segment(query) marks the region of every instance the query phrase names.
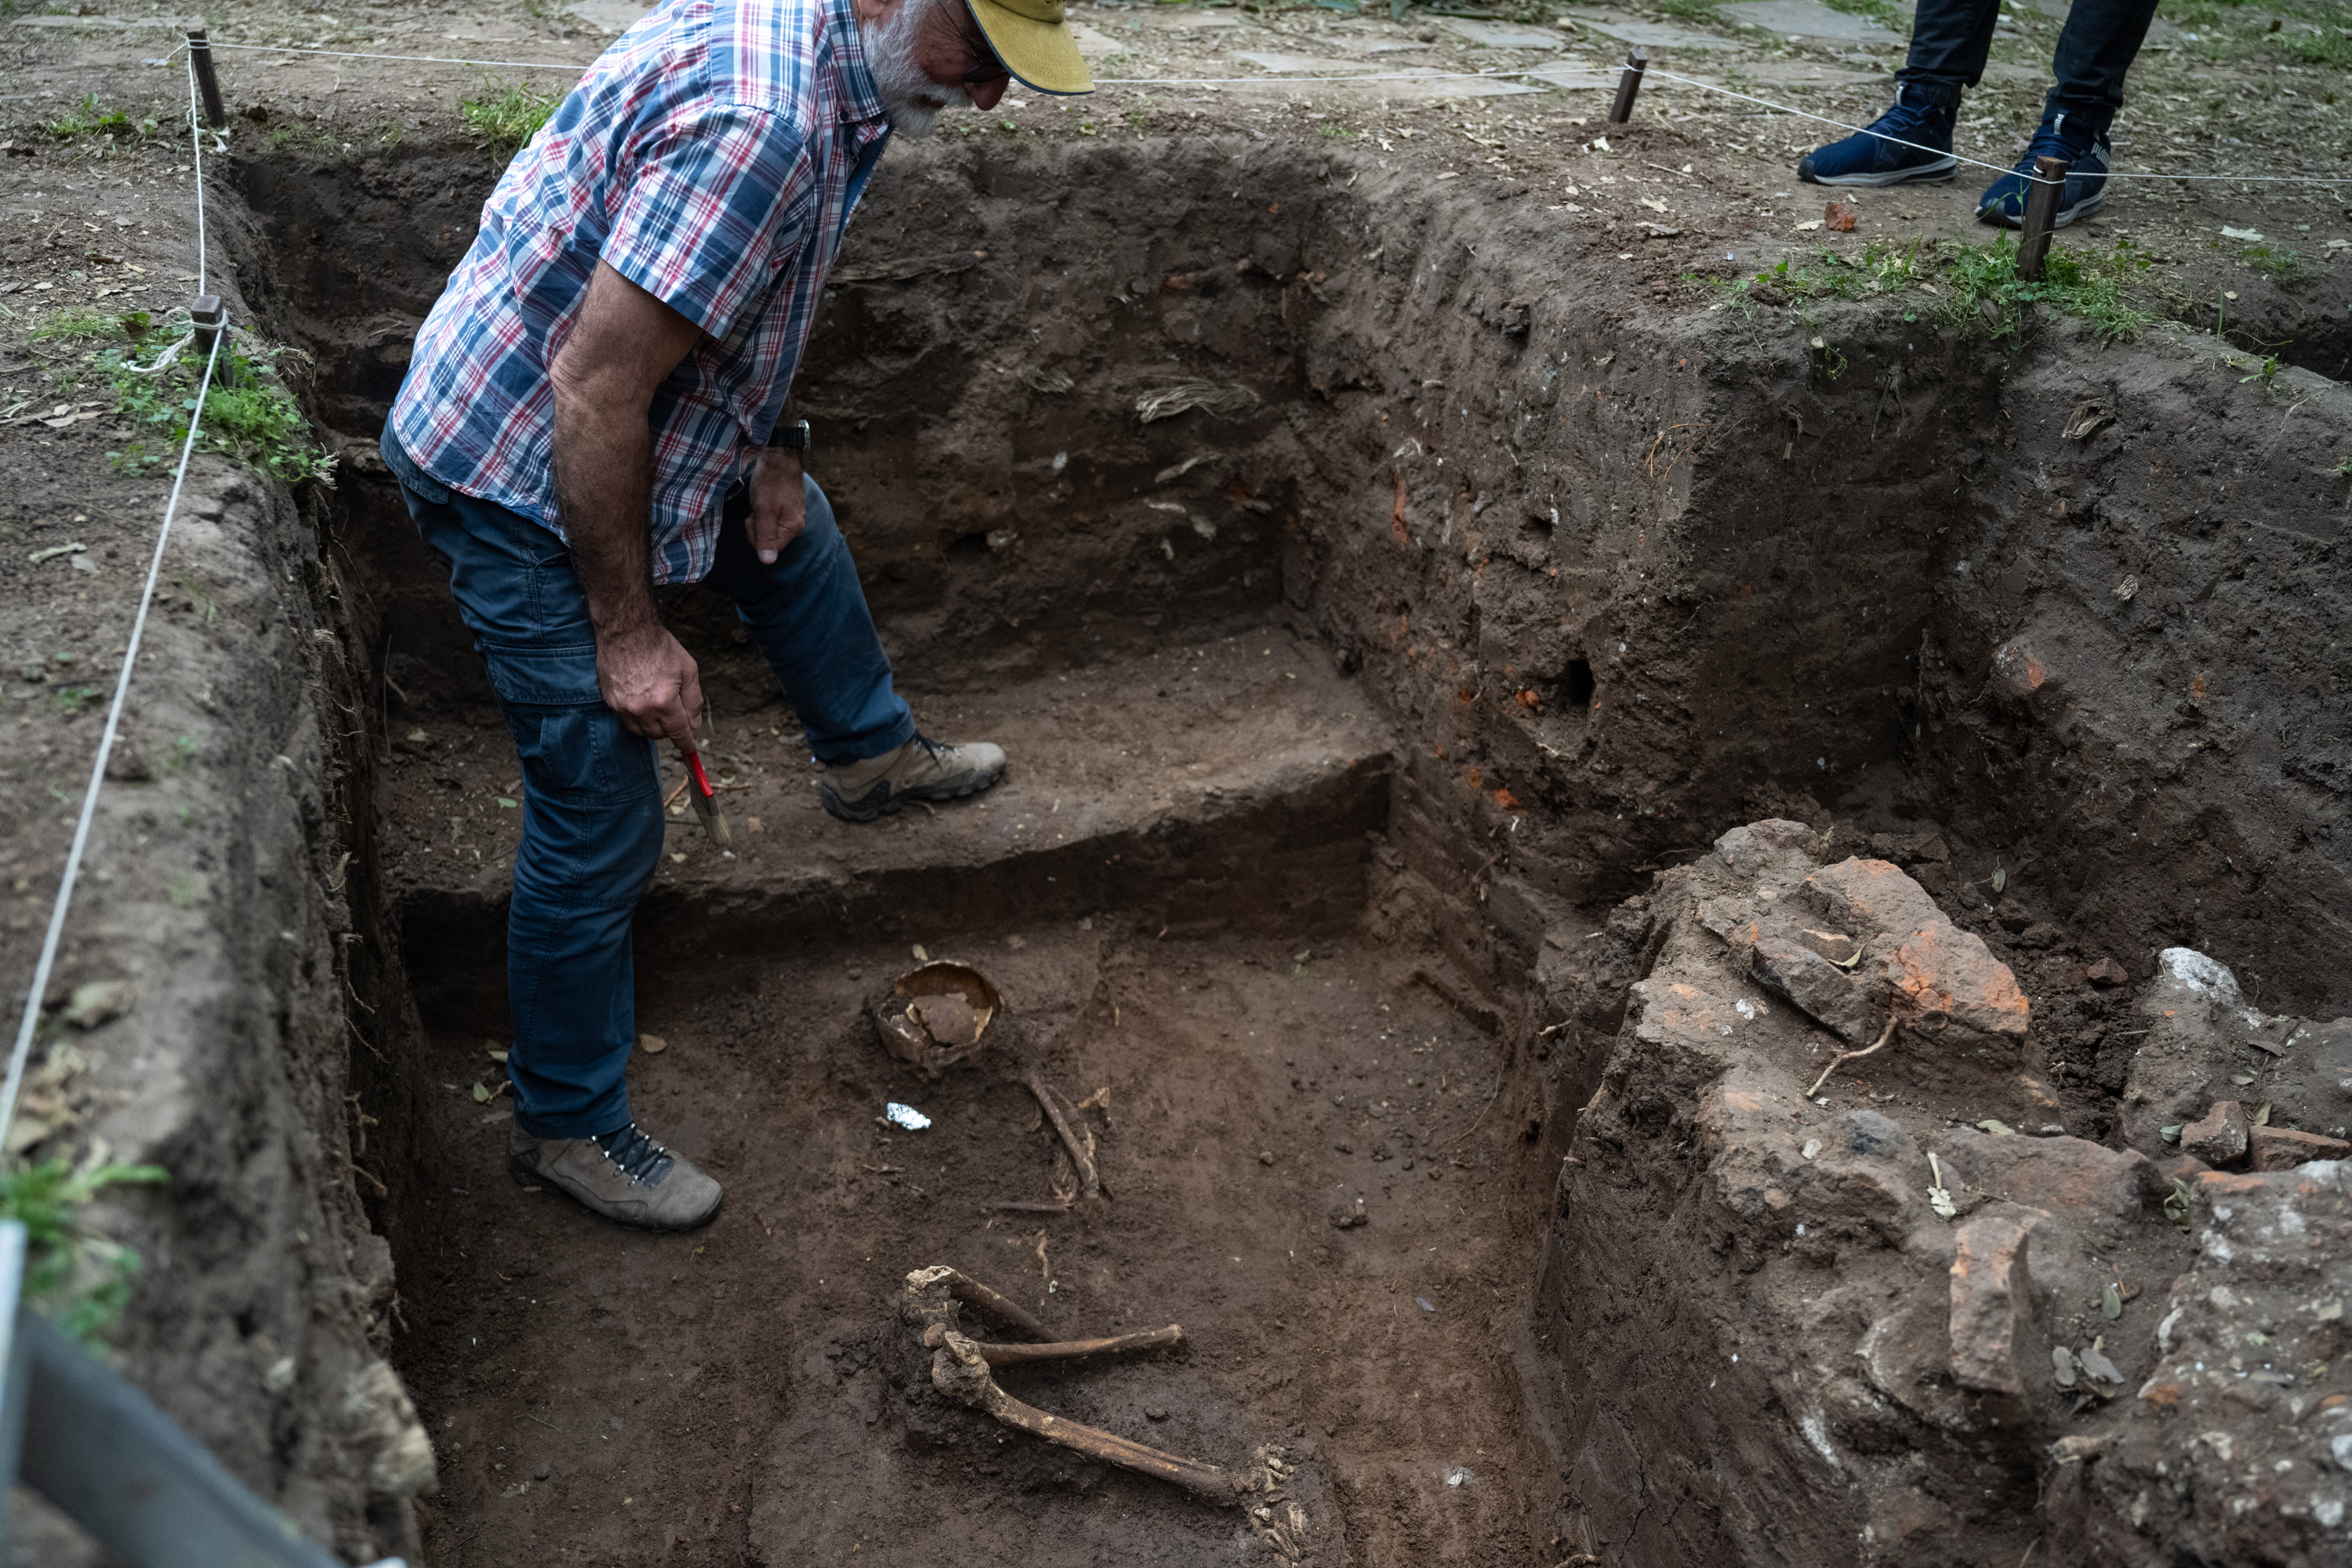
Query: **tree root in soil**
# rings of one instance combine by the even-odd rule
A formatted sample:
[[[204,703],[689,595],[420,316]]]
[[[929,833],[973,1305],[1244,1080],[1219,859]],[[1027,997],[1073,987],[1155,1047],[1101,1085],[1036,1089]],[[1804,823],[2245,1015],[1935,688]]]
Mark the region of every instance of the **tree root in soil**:
[[[1817,1096],[1837,1068],[1844,1063],[1872,1055],[1885,1047],[1895,1035],[1897,1026],[1891,1018],[1875,1043],[1866,1048],[1840,1054],[1833,1058],[1806,1094],[1807,1100]]]

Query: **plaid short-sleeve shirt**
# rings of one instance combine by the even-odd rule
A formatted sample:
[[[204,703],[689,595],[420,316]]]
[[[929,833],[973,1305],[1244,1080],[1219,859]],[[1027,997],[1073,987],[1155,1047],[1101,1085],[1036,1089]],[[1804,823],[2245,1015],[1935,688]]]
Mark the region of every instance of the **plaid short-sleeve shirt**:
[[[656,582],[697,581],[710,571],[724,492],[778,420],[851,211],[888,136],[849,0],[670,0],[604,54],[509,168],[485,206],[480,232],[418,332],[408,375],[390,415],[394,435],[421,469],[452,489],[511,509],[562,532],[553,486],[551,363],[572,327],[599,259],[691,320],[704,333],[652,402],[652,564]]]

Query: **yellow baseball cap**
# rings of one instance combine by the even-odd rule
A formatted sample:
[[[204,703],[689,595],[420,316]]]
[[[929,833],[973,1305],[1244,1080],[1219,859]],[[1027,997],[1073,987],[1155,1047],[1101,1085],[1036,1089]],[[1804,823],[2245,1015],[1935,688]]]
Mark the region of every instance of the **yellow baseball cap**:
[[[1093,91],[1093,82],[1067,23],[1065,0],[968,0],[969,7],[1000,60],[1013,77],[1035,91],[1055,95],[1074,95]]]

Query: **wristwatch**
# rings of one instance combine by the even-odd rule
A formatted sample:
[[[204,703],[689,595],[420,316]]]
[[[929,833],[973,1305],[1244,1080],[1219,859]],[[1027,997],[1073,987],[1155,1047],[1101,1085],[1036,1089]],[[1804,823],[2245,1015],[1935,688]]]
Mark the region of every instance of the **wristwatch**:
[[[770,448],[783,449],[804,454],[811,446],[811,426],[804,418],[774,426],[767,444]]]

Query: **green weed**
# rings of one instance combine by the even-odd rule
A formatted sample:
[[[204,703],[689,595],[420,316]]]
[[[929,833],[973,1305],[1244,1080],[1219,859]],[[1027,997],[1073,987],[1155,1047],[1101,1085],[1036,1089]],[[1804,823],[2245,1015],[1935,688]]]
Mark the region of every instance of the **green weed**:
[[[266,133],[267,142],[273,151],[307,151],[324,153],[333,153],[341,151],[341,141],[331,129],[311,126],[296,118],[288,117],[273,121]]]
[[[260,343],[243,333],[233,333],[222,348],[198,428],[198,448],[241,459],[290,484],[310,479],[331,485],[335,459],[314,441],[307,417],[281,377],[278,363],[291,350]],[[118,410],[146,435],[110,457],[120,472],[139,472],[159,465],[185,440],[203,363],[192,351],[180,353],[166,369],[143,374],[131,353],[109,348],[95,355],[94,366],[114,392]]]
[[[57,311],[31,330],[27,335],[34,340],[47,341],[96,339],[114,336],[120,328],[116,320],[79,307],[68,307]]]
[[[2302,63],[2345,71],[2352,71],[2352,28],[2319,26],[2305,31],[2301,29],[2279,35],[2275,41]]]
[[[1936,313],[1943,324],[1964,330],[1983,330],[1995,342],[2021,342],[2029,308],[2038,304],[2086,320],[2102,341],[2122,341],[2135,336],[2157,318],[2132,302],[2126,290],[2152,263],[2148,251],[2120,240],[2111,252],[2053,247],[2046,255],[2043,279],[2030,282],[2016,277],[2016,240],[2005,234],[1985,247],[1952,247],[1945,252],[1944,277],[1949,292]]]
[[[23,1222],[28,1236],[24,1296],[64,1331],[87,1344],[97,1344],[128,1303],[131,1279],[141,1264],[137,1254],[88,1232],[79,1213],[107,1185],[161,1184],[169,1178],[158,1166],[107,1164],[77,1173],[64,1159],[54,1159],[18,1171],[0,1173],[0,1216]]]
[[[100,110],[97,92],[91,91],[72,105],[63,116],[47,123],[45,128],[53,136],[62,140],[81,136],[109,134],[152,134],[158,123],[152,120],[134,121],[128,112],[119,108]]]
[[[2305,267],[2301,254],[2294,249],[2265,244],[2250,244],[2241,247],[2240,258],[2252,269],[2282,289],[2291,287],[2305,276]]]
[[[2258,360],[2250,358],[2230,362],[2232,367],[2252,372],[2241,377],[2240,384],[2260,383],[2266,393],[2273,390],[2276,375],[2283,367],[2282,362],[2276,355],[2266,355]]]
[[[1706,24],[1721,24],[1723,19],[1717,7],[1717,0],[1656,0],[1655,9],[1662,15],[1685,21]]]
[[[1887,0],[1824,0],[1831,8],[1852,15],[1865,16],[1897,33],[1907,34],[1910,28],[1900,12]]]
[[[562,101],[561,94],[540,91],[526,85],[485,79],[479,98],[460,100],[459,110],[462,122],[498,153],[512,153],[530,140]]]
[[[104,694],[100,688],[94,686],[75,686],[62,689],[53,697],[53,702],[59,714],[70,717],[78,713],[84,707],[100,701]]]

